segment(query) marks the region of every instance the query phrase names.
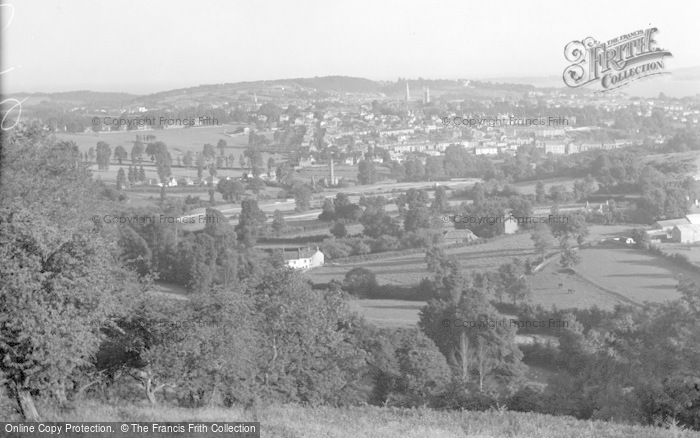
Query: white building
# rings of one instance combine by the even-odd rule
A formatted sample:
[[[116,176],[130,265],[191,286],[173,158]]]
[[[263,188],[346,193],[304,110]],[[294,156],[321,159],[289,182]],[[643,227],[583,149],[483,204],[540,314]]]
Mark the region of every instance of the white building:
[[[294,252],[286,252],[284,255],[284,259],[287,266],[294,269],[308,269],[316,267],[323,266],[325,261],[325,256],[317,247],[314,251],[308,249],[304,250],[300,249]]]

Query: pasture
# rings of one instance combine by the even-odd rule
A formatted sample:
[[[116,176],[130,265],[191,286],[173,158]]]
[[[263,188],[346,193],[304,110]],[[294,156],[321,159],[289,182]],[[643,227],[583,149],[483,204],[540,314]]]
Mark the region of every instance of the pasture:
[[[328,265],[309,271],[307,275],[316,283],[326,283],[332,279],[341,280],[347,271],[355,267],[362,266],[374,271],[380,284],[412,285],[417,283],[424,277],[428,276],[425,260],[425,252],[414,254],[356,263],[350,263],[338,265]],[[505,236],[494,241],[479,245],[446,249],[446,253],[452,256],[459,262],[460,268],[464,271],[476,270],[481,271],[496,269],[500,264],[511,261],[516,257],[523,259],[540,257],[535,250],[528,232]],[[589,241],[598,241],[604,238],[620,235],[634,227],[629,225],[614,225],[610,226],[590,225]]]
[[[680,294],[676,291],[677,279],[679,273],[700,283],[700,275],[687,269],[678,266],[663,258],[654,255],[648,252],[611,244],[605,244],[581,251],[582,261],[575,269],[582,276],[591,282],[637,303],[650,302],[661,302],[679,298]]]
[[[248,135],[240,135],[233,137],[223,135],[223,130],[232,131],[238,127],[237,125],[221,125],[217,126],[210,126],[139,131],[107,131],[95,133],[91,132],[85,133],[55,133],[57,140],[74,141],[82,151],[87,151],[90,147],[94,147],[98,141],[105,141],[113,148],[121,144],[129,153],[137,135],[154,135],[157,141],[163,141],[171,152],[178,149],[184,152],[189,150],[196,151],[201,151],[204,144],[208,143],[216,146],[217,142],[222,139],[226,141],[229,147],[225,152],[226,156],[236,148],[245,148],[248,144]]]
[[[419,320],[419,313],[421,309],[427,303],[418,301],[409,301],[386,299],[358,299],[347,301],[349,308],[364,317],[367,322],[378,327],[387,328],[395,328],[416,327]]]
[[[602,308],[611,309],[618,304],[641,304],[646,301],[659,302],[680,297],[675,289],[679,273],[700,280],[700,276],[649,253],[631,248],[612,244],[602,244],[581,250],[582,262],[573,270],[561,270],[558,254],[540,271],[528,277],[532,290],[532,303],[546,306],[588,308],[595,305]],[[425,252],[362,262],[336,264],[331,261],[324,266],[309,271],[305,274],[315,283],[325,283],[333,279],[341,281],[349,270],[360,266],[370,269],[376,274],[378,283],[405,286],[417,284],[421,279],[430,275],[425,262]],[[446,253],[454,257],[463,271],[484,271],[495,270],[500,264],[512,261],[514,257],[535,259],[539,257],[534,248],[528,232],[504,237],[481,245],[447,249]],[[399,311],[409,309],[399,307],[411,303],[391,300],[368,307],[362,299],[355,304],[368,319],[378,323],[392,325],[398,320],[411,321],[409,314]],[[626,224],[609,226],[591,225],[589,241],[598,242],[602,239],[621,235],[635,226]],[[383,314],[389,315],[386,321],[381,321]]]

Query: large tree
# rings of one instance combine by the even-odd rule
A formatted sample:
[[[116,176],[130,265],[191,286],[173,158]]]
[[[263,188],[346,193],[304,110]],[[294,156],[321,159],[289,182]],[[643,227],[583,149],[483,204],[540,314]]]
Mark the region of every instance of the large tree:
[[[265,222],[266,216],[264,212],[260,209],[256,200],[249,198],[243,200],[241,203],[241,211],[238,224],[235,228],[238,238],[245,246],[250,247],[254,246],[260,233],[261,229]]]
[[[89,368],[92,358],[104,336],[102,329],[111,325],[127,308],[126,291],[137,289],[134,276],[123,268],[107,239],[114,230],[105,224],[97,224],[91,217],[100,217],[104,210],[89,172],[82,163],[77,146],[72,143],[56,143],[42,136],[39,130],[18,130],[3,141],[5,163],[0,188],[0,239],[3,243],[0,252],[0,359],[4,376],[12,387],[25,418],[37,421],[38,416],[32,397],[36,394],[65,402],[69,394],[80,389],[82,370]]]

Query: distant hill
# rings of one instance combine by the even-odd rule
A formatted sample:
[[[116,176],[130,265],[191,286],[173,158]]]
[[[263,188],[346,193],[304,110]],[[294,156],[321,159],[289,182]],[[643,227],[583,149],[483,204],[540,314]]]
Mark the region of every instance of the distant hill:
[[[138,95],[114,92],[96,92],[84,90],[76,91],[54,93],[17,93],[12,96],[16,98],[22,98],[30,96],[34,98],[44,98],[44,100],[50,100],[58,102],[71,102],[91,104],[116,104],[129,102],[139,97]]]
[[[368,93],[380,91],[380,86],[377,82],[364,78],[341,76],[325,76],[327,77],[303,78],[286,80],[281,82],[288,82],[295,83],[303,87],[312,88],[323,91],[330,91],[342,93]]]

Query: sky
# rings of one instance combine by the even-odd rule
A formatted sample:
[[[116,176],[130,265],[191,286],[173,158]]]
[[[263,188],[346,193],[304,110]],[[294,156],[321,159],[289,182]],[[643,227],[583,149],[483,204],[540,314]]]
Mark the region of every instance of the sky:
[[[422,77],[436,79],[560,76],[568,64],[563,53],[565,44],[591,36],[602,41],[652,26],[658,27],[657,45],[674,53],[666,62],[669,69],[700,66],[700,26],[696,25],[700,12],[699,1],[589,1],[585,2],[504,0],[496,2],[456,1],[310,0],[194,1],[0,0],[0,12],[2,19],[0,79],[3,93],[83,90],[125,92],[142,94],[207,84],[334,75],[363,77],[375,80]]]

